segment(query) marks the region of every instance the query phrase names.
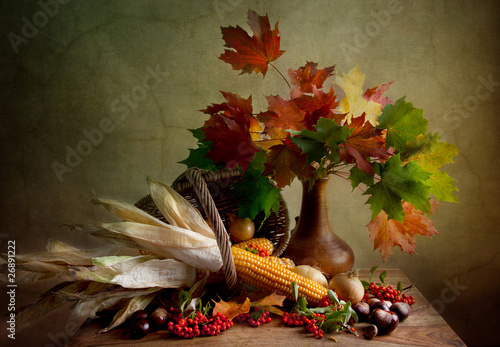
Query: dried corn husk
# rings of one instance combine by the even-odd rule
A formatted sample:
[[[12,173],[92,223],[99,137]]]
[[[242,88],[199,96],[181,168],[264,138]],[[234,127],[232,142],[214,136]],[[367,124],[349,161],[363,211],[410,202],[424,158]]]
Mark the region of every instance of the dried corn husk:
[[[214,232],[203,218],[200,212],[194,207],[183,197],[173,189],[167,185],[148,177],[148,183],[150,194],[155,204],[162,214],[170,224],[186,229],[191,230],[210,238],[215,239]]]
[[[167,227],[161,227],[129,222],[114,223],[102,224],[100,227],[106,231],[113,233],[120,238],[124,236],[128,238],[133,242],[137,244],[138,248],[152,253],[165,258],[173,258],[184,262],[197,268],[203,269],[207,269],[214,272],[221,268],[222,264],[222,258],[217,244],[215,240],[185,229],[171,225],[167,225]],[[94,235],[100,235],[97,231]]]
[[[196,270],[191,266],[179,261],[172,259],[155,259],[150,256],[138,256],[120,260],[121,257],[107,257],[107,259],[101,259],[96,263],[107,264],[109,265],[98,265],[91,267],[72,267],[71,272],[76,278],[105,283],[112,283],[120,285],[125,288],[176,288],[184,286],[190,286],[194,284],[196,277]]]
[[[118,326],[128,320],[132,315],[135,311],[143,309],[150,303],[157,294],[157,292],[153,292],[153,293],[145,295],[137,296],[130,299],[129,300],[127,305],[119,311],[117,313],[114,317],[111,323],[108,327],[101,330],[100,333],[104,333]]]
[[[140,209],[135,206],[126,203],[113,200],[109,200],[97,198],[91,200],[94,204],[98,204],[102,206],[107,210],[124,221],[133,222],[163,227],[167,224]]]
[[[115,276],[112,282],[120,285],[126,288],[147,288],[151,287],[168,288],[179,288],[185,286],[192,286],[196,279],[196,272],[195,268],[182,262],[172,259],[155,259],[135,266],[131,271]]]
[[[112,257],[94,258],[93,261],[96,266],[88,267],[70,267],[70,272],[75,278],[80,279],[94,281],[104,283],[113,283],[113,280],[117,275],[130,272],[134,267],[142,263],[143,263],[156,258],[148,255],[140,255],[142,256],[128,257]]]

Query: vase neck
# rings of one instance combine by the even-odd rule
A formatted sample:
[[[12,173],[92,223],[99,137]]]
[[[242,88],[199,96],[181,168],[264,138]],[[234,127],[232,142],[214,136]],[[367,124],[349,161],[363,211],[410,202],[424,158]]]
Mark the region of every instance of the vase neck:
[[[326,191],[328,180],[328,178],[324,179],[316,179],[311,187],[308,181],[303,182],[303,189],[302,202],[299,222],[299,226],[301,225],[310,231],[317,230],[314,226],[319,224],[330,229],[330,224],[328,218],[328,214],[326,200]]]

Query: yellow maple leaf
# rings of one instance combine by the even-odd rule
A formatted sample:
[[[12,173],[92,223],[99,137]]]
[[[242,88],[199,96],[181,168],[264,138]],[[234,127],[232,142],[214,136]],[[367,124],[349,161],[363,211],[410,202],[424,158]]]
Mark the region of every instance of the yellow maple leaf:
[[[341,101],[338,110],[338,112],[347,114],[346,120],[348,124],[351,122],[352,118],[356,118],[361,116],[364,112],[366,121],[368,121],[374,126],[378,125],[378,118],[382,111],[382,105],[371,100],[367,102],[363,97],[363,87],[365,83],[365,74],[363,74],[358,65],[347,74],[343,74],[335,79],[335,84],[343,89],[346,95]]]

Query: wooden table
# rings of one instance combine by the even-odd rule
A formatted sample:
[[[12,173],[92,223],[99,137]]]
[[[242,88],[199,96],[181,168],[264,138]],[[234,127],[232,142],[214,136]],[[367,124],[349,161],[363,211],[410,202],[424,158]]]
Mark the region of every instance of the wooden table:
[[[243,324],[235,323],[231,329],[213,337],[201,337],[188,340],[183,340],[170,336],[168,332],[154,332],[139,340],[130,340],[123,329],[117,328],[105,334],[96,334],[103,327],[97,323],[93,323],[83,326],[80,334],[76,336],[68,343],[67,347],[108,346],[127,346],[138,345],[142,347],[163,346],[232,346],[319,346],[332,345],[333,341],[330,336],[334,337],[339,345],[348,346],[444,346],[466,346],[417,289],[413,288],[410,293],[414,296],[415,300],[410,316],[404,322],[400,323],[397,329],[388,335],[378,336],[371,340],[364,339],[361,333],[359,337],[344,332],[325,335],[322,339],[316,339],[310,334],[306,333],[302,327],[292,328],[286,327],[282,324],[279,316],[273,316],[272,322],[258,328],[253,328]],[[401,270],[387,270],[386,282],[396,285],[400,280],[405,288],[411,283]],[[361,270],[360,279],[368,279],[368,270]],[[367,323],[358,323],[355,328],[360,332]],[[378,278],[378,270],[373,278]]]

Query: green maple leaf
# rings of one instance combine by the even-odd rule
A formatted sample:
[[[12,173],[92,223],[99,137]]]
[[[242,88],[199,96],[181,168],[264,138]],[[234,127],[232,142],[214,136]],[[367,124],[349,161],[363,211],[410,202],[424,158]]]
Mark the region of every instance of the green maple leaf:
[[[368,186],[372,186],[374,183],[374,179],[372,175],[368,173],[364,172],[356,166],[353,166],[350,171],[350,175],[348,179],[351,181],[351,185],[353,190],[361,183],[363,183]]]
[[[440,135],[436,133],[417,137],[413,142],[408,144],[409,150],[405,155],[403,159],[403,164],[414,162],[420,165],[423,169],[432,175],[425,183],[430,186],[430,192],[439,200],[451,202],[458,202],[457,197],[451,193],[454,191],[458,191],[453,178],[446,173],[439,170],[444,164],[453,163],[453,158],[458,154],[459,150],[457,146],[453,144],[449,144],[445,142],[440,142]]]
[[[241,199],[238,205],[238,216],[243,218],[247,217],[253,220],[262,210],[267,218],[271,215],[271,211],[278,213],[281,200],[280,189],[273,185],[267,176],[262,175],[265,169],[266,158],[264,152],[258,152],[250,163],[243,176],[243,180],[234,183],[234,188],[231,193],[235,197]]]
[[[404,215],[404,211],[402,205],[402,201],[408,202],[424,213],[430,214],[429,186],[424,183],[429,179],[430,174],[425,171],[415,162],[410,162],[403,166],[401,162],[400,155],[396,154],[384,163],[375,163],[374,168],[376,174],[380,176],[380,180],[368,189],[364,194],[371,195],[367,201],[371,206],[372,214],[372,218],[379,214],[383,209],[390,219],[394,219],[403,223]]]
[[[301,136],[295,136],[290,138],[292,142],[302,149],[302,153],[307,153],[307,158],[306,165],[315,161],[320,163],[322,159],[326,158],[335,163],[340,162],[340,153],[337,146],[346,141],[346,140],[352,131],[345,126],[338,125],[334,120],[325,118],[320,118],[317,122],[315,126],[316,131],[308,130],[307,129],[299,131],[288,130],[290,133]]]
[[[418,109],[413,107],[412,103],[405,101],[405,97],[404,97],[396,101],[394,105],[388,104],[384,107],[382,114],[378,118],[379,123],[378,128],[381,129],[387,129],[386,140],[386,149],[392,147],[398,152],[406,153],[408,150],[408,143],[412,142],[416,137],[427,132],[427,125],[428,121],[424,118],[422,109]]]
[[[205,140],[205,136],[201,128],[197,129],[187,129],[192,133],[194,137],[198,139],[197,148],[193,149],[189,149],[190,154],[187,158],[179,162],[180,164],[184,164],[188,167],[197,167],[201,169],[212,170],[216,170],[220,168],[220,166],[214,164],[214,163],[211,159],[206,157],[211,147],[211,142]]]

